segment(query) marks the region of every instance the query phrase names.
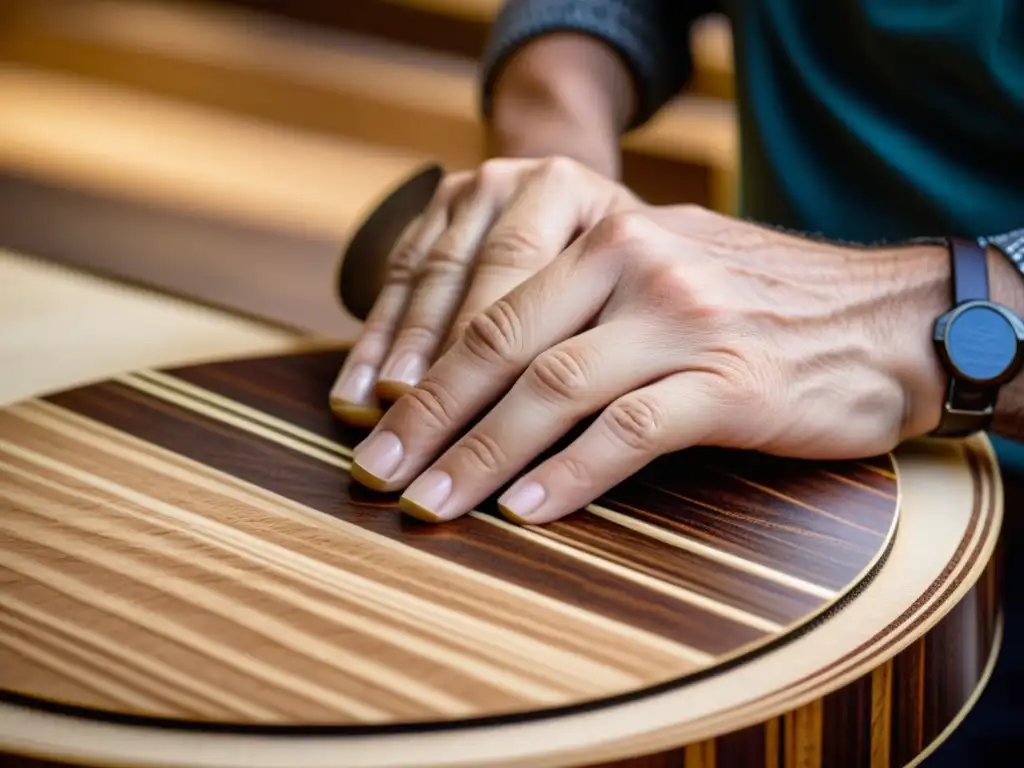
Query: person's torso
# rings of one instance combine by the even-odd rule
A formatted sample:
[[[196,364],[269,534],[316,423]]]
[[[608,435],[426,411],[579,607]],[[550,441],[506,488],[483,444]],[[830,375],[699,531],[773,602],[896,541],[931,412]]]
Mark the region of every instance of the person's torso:
[[[741,214],[755,220],[857,242],[952,234],[975,236],[1011,230],[1024,225],[1024,0],[724,0],[734,27],[737,93],[741,126]]]

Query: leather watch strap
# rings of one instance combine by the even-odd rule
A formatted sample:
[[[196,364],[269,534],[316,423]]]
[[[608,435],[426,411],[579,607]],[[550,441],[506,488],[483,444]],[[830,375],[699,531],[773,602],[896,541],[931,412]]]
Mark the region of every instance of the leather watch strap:
[[[968,301],[989,299],[989,286],[986,253],[985,249],[977,241],[964,238],[949,238],[949,245],[951,253],[953,294],[953,304],[957,306]]]
[[[993,393],[990,388],[962,379],[951,378],[947,400],[939,426],[932,434],[938,437],[957,437],[988,429],[992,414],[991,404]],[[953,307],[972,301],[983,301],[989,299],[989,288],[986,249],[975,240],[953,237],[948,240],[951,260],[953,295]]]

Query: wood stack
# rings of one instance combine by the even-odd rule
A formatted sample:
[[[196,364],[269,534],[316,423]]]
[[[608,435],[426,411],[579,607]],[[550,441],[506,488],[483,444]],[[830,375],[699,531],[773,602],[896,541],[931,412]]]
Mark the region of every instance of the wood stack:
[[[339,333],[339,310],[331,292],[338,251],[352,228],[386,190],[422,163],[433,159],[452,169],[473,166],[484,157],[484,133],[477,115],[475,61],[498,0],[351,0],[342,3],[200,2],[140,0],[9,0],[0,7],[0,159],[0,193],[6,214],[0,228],[0,245],[114,274],[323,333]],[[736,152],[727,29],[712,21],[695,36],[699,66],[693,89],[648,126],[625,139],[626,181],[652,202],[691,201],[730,210]]]

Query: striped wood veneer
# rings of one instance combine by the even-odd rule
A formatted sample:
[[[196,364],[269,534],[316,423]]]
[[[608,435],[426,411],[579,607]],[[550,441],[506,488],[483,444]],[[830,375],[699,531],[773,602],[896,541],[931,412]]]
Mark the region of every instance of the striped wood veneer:
[[[986,439],[904,445],[893,457],[867,462],[808,464],[717,452],[693,452],[660,462],[588,510],[558,525],[519,530],[485,510],[453,525],[429,526],[394,515],[392,500],[347,487],[348,434],[325,414],[324,398],[344,353],[323,351],[132,375],[13,407],[0,416],[0,678],[8,700],[0,705],[0,763],[15,768],[55,768],[59,765],[245,768],[367,768],[600,766],[604,768],[881,768],[914,765],[952,730],[987,681],[1001,638],[997,544],[1003,492]],[[882,509],[893,509],[898,465],[900,522],[883,567],[840,606],[774,646],[724,666],[720,660],[780,633],[779,626],[835,601],[873,535],[885,552]],[[682,681],[615,698],[674,676]]]
[[[338,425],[323,404],[343,353],[322,352],[137,374],[18,405],[0,414],[0,602],[0,686],[12,693],[82,707],[136,715],[223,723],[388,725],[473,719],[578,705],[681,680],[776,640],[835,604],[881,561],[896,527],[897,485],[890,456],[863,462],[819,464],[699,450],[662,460],[569,520],[539,528],[518,528],[485,509],[449,526],[427,526],[397,515],[393,500],[350,486],[346,471],[357,435]]]

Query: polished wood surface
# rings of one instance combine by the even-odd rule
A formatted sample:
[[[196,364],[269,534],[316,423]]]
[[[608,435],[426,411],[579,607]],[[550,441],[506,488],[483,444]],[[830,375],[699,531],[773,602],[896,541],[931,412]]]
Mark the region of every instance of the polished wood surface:
[[[881,766],[909,764],[942,738],[984,684],[999,642],[997,535],[1001,517],[1001,488],[987,440],[916,444],[872,461],[816,464],[704,450],[664,459],[566,522],[540,528],[510,526],[487,507],[451,525],[431,526],[399,516],[392,499],[347,485],[348,448],[359,436],[334,422],[323,404],[343,351],[328,351],[127,373],[106,382],[14,405],[0,415],[0,488],[5,524],[0,530],[0,679],[8,704],[0,706],[0,749],[85,765],[336,766],[510,765]],[[285,727],[279,734],[238,731],[245,727]],[[235,733],[195,730],[201,722]]]
[[[110,382],[12,407],[0,416],[0,488],[5,520],[0,542],[7,617],[0,635],[0,686],[9,691],[86,707],[150,716],[231,722],[310,724],[407,723],[482,718],[579,704],[675,682],[777,639],[832,606],[882,561],[897,523],[897,485],[891,459],[821,465],[707,451],[659,462],[570,520],[535,529],[518,528],[487,510],[443,528],[420,525],[397,515],[393,500],[350,485],[346,471],[358,433],[340,427],[323,405],[344,354],[325,352],[121,376]],[[100,685],[87,672],[107,663],[120,684]],[[159,666],[174,679],[144,685]]]

